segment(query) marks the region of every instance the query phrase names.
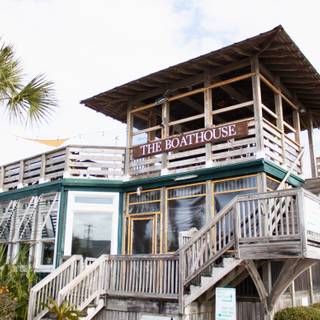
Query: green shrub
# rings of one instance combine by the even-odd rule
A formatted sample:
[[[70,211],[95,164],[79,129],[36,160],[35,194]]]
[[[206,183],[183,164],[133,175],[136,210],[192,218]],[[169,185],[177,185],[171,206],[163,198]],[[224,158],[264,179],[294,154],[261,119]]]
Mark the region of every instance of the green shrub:
[[[320,309],[320,302],[316,303],[315,302],[312,306],[313,308]]]
[[[287,308],[280,311],[275,314],[274,320],[320,320],[320,310],[316,308],[312,307],[296,307],[294,308]]]

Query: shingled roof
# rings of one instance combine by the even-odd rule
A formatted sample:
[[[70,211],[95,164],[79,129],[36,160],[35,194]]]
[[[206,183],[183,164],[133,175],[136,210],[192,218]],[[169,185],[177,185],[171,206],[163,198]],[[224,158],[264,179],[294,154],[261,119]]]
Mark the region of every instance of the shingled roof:
[[[282,83],[289,91],[293,93],[298,101],[309,111],[315,115],[315,118],[320,118],[320,75],[285,31],[281,25],[269,31],[261,34],[200,56],[148,75],[81,101],[86,106],[122,122],[126,122],[126,117],[128,101],[151,91],[158,92],[160,87],[164,92],[165,88],[176,82],[199,74],[208,70],[213,70],[222,66],[254,56],[258,55],[260,60],[271,73],[280,77]],[[320,119],[317,125],[320,125]]]

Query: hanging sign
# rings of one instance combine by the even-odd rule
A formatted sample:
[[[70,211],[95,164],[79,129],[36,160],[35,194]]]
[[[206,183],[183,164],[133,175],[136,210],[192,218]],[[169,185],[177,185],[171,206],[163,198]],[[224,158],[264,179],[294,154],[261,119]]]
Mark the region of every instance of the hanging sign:
[[[133,158],[135,159],[149,156],[166,152],[186,149],[190,149],[194,147],[203,145],[208,143],[212,143],[212,144],[230,139],[235,138],[243,137],[248,135],[248,121],[232,123],[227,124],[189,133],[183,134],[165,139],[151,142],[133,147]]]
[[[215,319],[218,320],[236,320],[236,289],[234,288],[218,288],[220,287],[216,288],[216,298],[215,315]]]

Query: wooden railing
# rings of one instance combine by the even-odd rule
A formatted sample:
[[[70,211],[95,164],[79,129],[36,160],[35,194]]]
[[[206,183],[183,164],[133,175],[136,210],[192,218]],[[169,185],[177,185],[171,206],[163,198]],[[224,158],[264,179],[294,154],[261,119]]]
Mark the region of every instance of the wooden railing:
[[[75,146],[71,145],[32,157],[25,159],[0,167],[0,190],[6,190],[13,189],[18,187],[25,186],[58,179],[64,177],[84,178],[107,179],[123,179],[124,172],[125,154],[125,148],[117,147],[81,146]]]
[[[172,254],[164,255],[153,255],[113,256],[103,255],[97,259],[90,265],[76,278],[64,287],[58,294],[58,304],[67,301],[79,310],[83,310],[92,302],[103,294],[114,296],[168,299],[177,299],[179,287],[179,276],[178,257]]]
[[[220,142],[210,146],[210,149],[203,145],[187,150],[181,150],[158,155],[150,156],[138,159],[133,159],[132,149],[130,153],[129,175],[133,178],[139,178],[155,176],[165,173],[175,173],[204,168],[210,166],[220,166],[226,164],[248,161],[256,158],[256,134],[254,118],[249,118],[236,121],[231,122],[233,123],[248,121],[248,136],[236,140],[232,139]]]
[[[293,243],[298,243],[297,256],[305,256],[310,248],[320,248],[320,198],[302,189],[289,189],[265,193],[237,196],[230,202],[207,224],[200,230],[195,232],[192,238],[173,254],[117,256],[104,255],[97,259],[90,259],[86,268],[79,275],[78,271],[83,262],[79,257],[69,260],[32,289],[30,298],[29,319],[39,319],[39,315],[43,315],[46,311],[43,305],[52,297],[58,299],[59,304],[66,300],[81,310],[85,309],[90,303],[104,295],[126,297],[135,297],[143,299],[154,299],[177,300],[183,301],[183,297],[187,286],[204,274],[208,273],[225,253],[231,254],[241,258],[243,249],[248,250],[253,246],[252,250],[256,253],[254,245],[259,244],[265,244],[272,252],[272,247],[279,249],[279,245],[285,244],[282,250],[284,255],[288,244]],[[288,255],[293,256],[291,250]]]
[[[230,249],[235,250],[236,254],[241,257],[241,248],[246,247],[250,249],[250,243],[263,243],[268,239],[268,247],[276,246],[282,243],[288,244],[288,241],[296,240],[299,244],[299,250],[298,254],[304,256],[308,245],[320,246],[320,199],[314,195],[303,189],[290,189],[279,191],[241,196],[237,196],[224,208],[203,228],[188,242],[179,250],[180,274],[180,298],[182,302],[185,287],[195,278],[208,271],[223,254]]]
[[[316,163],[317,173],[317,177],[320,177],[320,157],[316,157]]]
[[[75,255],[71,257],[56,269],[41,281],[32,288],[30,292],[28,314],[28,320],[36,320],[40,319],[47,313],[47,309],[45,305],[49,302],[49,299],[57,299],[59,291],[63,288],[79,275],[83,269],[83,260],[82,256]]]
[[[270,160],[277,164],[286,168],[290,168],[295,161],[299,155],[301,151],[301,147],[293,140],[285,134],[282,133],[280,129],[265,119],[264,118],[263,125],[263,133],[264,145],[265,157]],[[302,174],[301,159],[294,168],[294,172],[298,174]]]

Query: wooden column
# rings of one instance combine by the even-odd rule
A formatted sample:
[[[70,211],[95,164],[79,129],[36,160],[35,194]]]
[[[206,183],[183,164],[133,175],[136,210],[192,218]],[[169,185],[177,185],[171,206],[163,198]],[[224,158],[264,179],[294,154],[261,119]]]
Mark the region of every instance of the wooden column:
[[[4,190],[4,177],[5,171],[4,166],[1,166],[0,169],[0,191]]]
[[[129,105],[127,109],[127,124],[126,133],[127,137],[126,142],[125,162],[125,166],[124,170],[126,178],[129,179],[130,175],[130,171],[129,167],[130,163],[130,150],[132,146],[132,128],[133,122],[131,110],[132,110],[131,106]]]
[[[164,139],[169,137],[169,126],[168,126],[170,114],[169,113],[169,103],[167,100],[162,106],[162,137],[160,138]],[[162,167],[161,172],[162,174],[166,174],[168,173],[167,166],[167,154],[166,152],[162,154]]]
[[[19,173],[18,184],[18,188],[23,187],[24,171],[24,160],[20,160]]]
[[[309,267],[308,271],[307,269],[308,281],[309,297],[309,303],[312,304],[316,301],[314,301],[313,282],[312,267]]]
[[[291,302],[292,300],[292,307],[295,307],[296,305],[295,289],[295,281],[293,281],[290,286]]]
[[[260,80],[259,65],[259,61],[257,57],[254,57],[251,61],[251,71],[255,73],[252,77],[252,87],[253,93],[254,109],[255,127],[256,137],[257,151],[256,158],[264,158],[264,150],[263,127],[263,119],[262,108],[261,87]]]
[[[315,152],[314,135],[313,119],[312,114],[308,114],[308,136],[309,146],[310,158],[310,162],[311,168],[312,178],[316,178],[318,176],[316,160]]]
[[[204,108],[205,124],[205,128],[211,128],[213,123],[212,118],[212,89],[206,89],[204,92]],[[207,143],[205,147],[206,149],[206,166],[211,168],[212,164],[212,145],[211,143]],[[209,86],[211,82],[207,81],[205,81],[205,86]]]
[[[285,167],[286,165],[285,145],[284,123],[283,125],[283,110],[281,92],[279,88],[279,92],[275,93],[275,110],[278,118],[277,119],[277,126],[278,128],[281,132],[281,140],[282,158],[282,163]],[[277,80],[278,84],[280,83],[279,79],[278,81]]]

